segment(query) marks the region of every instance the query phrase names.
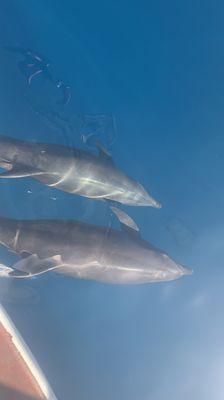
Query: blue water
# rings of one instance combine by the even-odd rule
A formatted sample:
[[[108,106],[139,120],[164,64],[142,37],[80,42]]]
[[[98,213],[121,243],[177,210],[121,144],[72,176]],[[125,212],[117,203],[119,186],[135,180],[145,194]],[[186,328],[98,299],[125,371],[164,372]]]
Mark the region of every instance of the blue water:
[[[116,121],[116,138],[111,145],[111,152],[117,165],[142,183],[163,205],[163,209],[123,207],[139,226],[143,237],[168,253],[176,260],[194,270],[194,274],[176,281],[136,286],[112,286],[86,281],[80,281],[50,274],[29,281],[15,280],[2,289],[0,298],[39,362],[58,398],[65,400],[168,400],[219,400],[223,399],[223,345],[224,325],[223,321],[224,237],[223,211],[224,197],[224,125],[223,110],[224,88],[223,16],[224,8],[223,2],[199,1],[107,1],[9,0],[1,7],[0,20],[0,125],[1,133],[17,138],[84,146],[79,135],[80,116],[92,114],[112,115]],[[74,196],[48,188],[28,179],[1,181],[0,215],[17,218],[48,217],[74,218],[101,225],[108,224],[107,206],[102,203]],[[41,78],[36,78],[29,89],[17,67],[18,57],[3,50],[4,45],[29,47],[50,58],[55,76],[63,79],[72,89],[72,100],[66,107],[54,106],[59,92]],[[38,108],[54,109],[72,120],[74,131],[65,133],[66,127],[53,126],[31,108],[30,101]],[[11,262],[16,258],[1,248],[0,253],[1,261]]]

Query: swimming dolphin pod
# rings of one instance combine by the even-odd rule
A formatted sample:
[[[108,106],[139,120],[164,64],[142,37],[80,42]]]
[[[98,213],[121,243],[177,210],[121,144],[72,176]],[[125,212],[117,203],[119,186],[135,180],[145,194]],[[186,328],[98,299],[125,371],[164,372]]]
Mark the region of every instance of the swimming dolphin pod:
[[[97,226],[72,220],[17,220],[0,217],[0,243],[19,256],[20,260],[10,267],[0,263],[0,277],[28,278],[46,273],[50,271],[82,279],[89,279],[112,284],[132,284],[173,280],[185,275],[190,275],[192,271],[173,260],[169,255],[142,239],[138,226],[125,212],[112,205],[109,207],[121,223],[121,230]],[[36,143],[12,138],[0,135],[0,165],[5,171],[0,174],[0,179],[27,178],[33,178],[46,185],[66,192],[94,199],[106,200],[111,204],[118,203],[134,206],[150,206],[161,209],[161,204],[156,200],[144,189],[142,185],[121,171],[115,164],[107,149],[97,141],[99,134],[104,133],[109,120],[115,130],[113,116],[109,119],[102,113],[100,120],[92,115],[86,115],[81,124],[83,142],[90,145],[92,140],[98,149],[98,156],[80,149],[49,143]],[[24,49],[19,47],[7,46],[6,50],[20,55],[24,58],[18,62],[18,67],[30,86],[34,77],[40,74],[62,91],[62,98],[57,105],[67,105],[71,99],[71,88],[61,80],[55,79],[50,70],[50,62],[40,54],[29,49]],[[57,111],[46,112],[42,110],[34,110],[37,114],[42,115],[50,122],[57,125],[57,120],[68,123],[69,130],[72,128],[69,121],[63,119]],[[110,145],[115,137],[110,138]]]
[[[138,227],[131,217],[114,205],[111,209],[121,223],[121,230],[96,226],[72,220],[15,220],[0,217],[0,243],[19,255],[22,258],[11,267],[0,265],[0,277],[29,278],[51,271],[81,279],[90,279],[106,283],[117,284],[132,284],[173,280],[185,275],[190,275],[192,271],[176,262],[164,252],[142,239]],[[99,156],[81,150],[53,144],[28,142],[0,136],[0,166],[6,170],[0,174],[0,178],[20,178],[31,177],[51,186],[67,192],[93,198],[119,202],[128,205],[144,206],[148,205],[160,208],[160,204],[148,194],[142,186],[119,170],[115,165],[108,152],[98,143]]]
[[[51,271],[76,278],[93,280],[113,284],[132,284],[173,280],[185,275],[189,275],[192,271],[179,264],[164,252],[156,248],[141,238],[138,227],[133,220],[122,211],[114,207],[112,208],[121,223],[121,230],[109,229],[72,220],[14,220],[0,217],[0,243],[21,256],[20,260],[11,267],[0,265],[0,276],[6,277],[27,278],[42,274]]]
[[[0,178],[33,178],[49,186],[74,194],[96,199],[110,200],[127,205],[161,207],[161,204],[157,201],[137,182],[118,169],[107,151],[98,143],[99,155],[95,155],[80,149],[55,144],[45,143],[34,143],[11,138],[0,135],[0,166],[7,171],[0,174]]]

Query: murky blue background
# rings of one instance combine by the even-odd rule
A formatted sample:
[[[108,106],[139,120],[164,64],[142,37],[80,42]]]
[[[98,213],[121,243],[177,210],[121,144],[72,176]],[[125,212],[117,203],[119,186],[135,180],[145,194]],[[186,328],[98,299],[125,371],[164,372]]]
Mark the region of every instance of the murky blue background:
[[[58,93],[40,78],[36,78],[29,90],[17,67],[18,57],[4,51],[3,45],[17,45],[39,51],[51,60],[53,73],[72,86],[72,102],[59,112],[71,118],[75,127],[77,115],[90,114],[112,114],[116,119],[117,130],[116,139],[111,149],[116,164],[141,182],[164,205],[161,210],[149,208],[124,208],[137,222],[144,238],[166,251],[178,261],[194,270],[194,275],[174,282],[139,286],[109,286],[92,282],[79,281],[50,274],[27,281],[0,282],[0,299],[35,355],[59,399],[68,400],[150,400],[189,400],[223,400],[224,353],[223,348],[224,327],[223,314],[224,299],[223,284],[224,231],[223,216],[224,194],[224,78],[224,6],[222,2],[202,1],[86,1],[9,0],[1,5],[0,22],[0,132],[16,138],[82,145],[76,127],[73,134],[65,136],[62,130],[53,128],[30,108],[27,97],[36,104],[51,108]],[[107,207],[102,203],[74,196],[48,188],[28,179],[0,181],[0,215],[17,218],[48,217],[73,218],[104,225],[108,224]],[[1,260],[9,264],[16,258],[0,248]]]

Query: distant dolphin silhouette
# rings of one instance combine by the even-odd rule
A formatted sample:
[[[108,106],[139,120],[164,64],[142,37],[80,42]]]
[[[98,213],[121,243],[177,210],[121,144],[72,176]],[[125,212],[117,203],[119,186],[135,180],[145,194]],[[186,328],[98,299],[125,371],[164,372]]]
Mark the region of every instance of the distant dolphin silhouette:
[[[61,190],[67,192],[95,199],[111,200],[128,205],[161,207],[160,203],[150,196],[140,184],[125,174],[116,167],[112,159],[106,150],[98,144],[99,151],[99,155],[97,156],[83,150],[56,144],[44,143],[34,143],[11,138],[0,135],[0,167],[8,170],[0,174],[0,178],[18,178],[31,177],[47,185]]]
[[[193,272],[177,263],[164,252],[156,248],[141,238],[138,228],[134,221],[122,211],[113,207],[112,209],[120,220],[122,227],[121,231],[106,228],[75,221],[67,220],[14,220],[0,217],[0,243],[24,258],[11,267],[1,265],[0,275],[4,277],[28,278],[50,271],[82,279],[94,280],[106,283],[117,284],[132,284],[173,280],[184,275],[188,275]]]
[[[51,65],[48,59],[38,52],[34,51],[31,49],[25,49],[21,47],[17,46],[4,46],[4,49],[10,52],[18,54],[23,56],[23,60],[18,62],[17,64],[20,71],[26,78],[28,85],[31,85],[33,78],[39,75],[43,76],[55,86],[61,90],[62,94],[62,98],[59,102],[58,100],[57,103],[62,105],[66,105],[70,102],[71,98],[71,90],[70,86],[65,84],[61,79],[56,79],[50,71],[50,67]]]
[[[23,60],[18,62],[18,67],[22,74],[26,77],[28,85],[29,84],[30,85],[34,77],[41,74],[45,76],[50,81],[55,84],[54,78],[53,77],[49,70],[50,64],[49,60],[45,57],[39,53],[30,49],[26,49],[16,46],[4,46],[5,50],[18,54],[19,54],[25,58]]]

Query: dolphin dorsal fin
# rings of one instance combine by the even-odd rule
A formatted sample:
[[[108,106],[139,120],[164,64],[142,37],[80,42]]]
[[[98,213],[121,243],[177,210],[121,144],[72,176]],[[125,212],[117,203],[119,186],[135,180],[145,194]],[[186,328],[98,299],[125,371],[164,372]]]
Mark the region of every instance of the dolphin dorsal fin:
[[[99,152],[99,157],[105,161],[111,163],[109,164],[114,164],[114,162],[109,152],[108,151],[102,144],[98,139],[96,142],[96,147],[98,148]]]
[[[28,257],[31,256],[32,253],[26,251],[22,251],[20,254],[21,258],[23,259]]]
[[[123,211],[117,208],[118,207],[110,206],[111,209],[118,219],[120,221],[122,229],[125,232],[129,235],[133,235],[136,237],[140,237],[140,234],[139,229],[137,225],[131,217],[129,216]]]

